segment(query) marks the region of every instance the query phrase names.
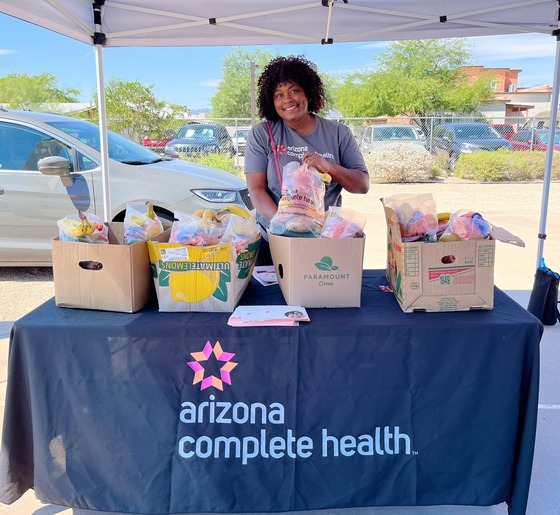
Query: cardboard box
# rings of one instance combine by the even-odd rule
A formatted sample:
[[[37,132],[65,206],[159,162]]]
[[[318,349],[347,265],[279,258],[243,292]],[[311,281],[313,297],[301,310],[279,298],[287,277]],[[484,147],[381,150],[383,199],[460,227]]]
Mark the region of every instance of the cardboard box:
[[[517,245],[524,246],[524,242],[504,229],[494,226],[491,239],[437,242],[403,242],[396,213],[384,203],[387,226],[387,245],[388,253],[386,274],[399,305],[404,312],[441,312],[473,310],[477,309],[488,310],[493,308],[494,298],[494,273],[496,240]]]
[[[205,312],[233,312],[250,280],[260,243],[260,238],[249,245],[247,250],[238,255],[234,246],[227,243],[209,246],[193,246],[168,242],[170,233],[170,228],[147,242],[160,312],[174,312],[196,311]]]
[[[57,306],[75,308],[135,313],[145,306],[153,294],[153,283],[146,241],[128,245],[123,245],[124,223],[110,222],[108,226],[109,244],[103,244],[61,241],[57,237],[52,240],[53,267],[55,298]]]
[[[280,236],[268,233],[271,252],[280,287],[287,305],[299,305],[310,308],[317,307],[321,308],[360,307],[365,237],[336,239],[328,238],[294,238]]]

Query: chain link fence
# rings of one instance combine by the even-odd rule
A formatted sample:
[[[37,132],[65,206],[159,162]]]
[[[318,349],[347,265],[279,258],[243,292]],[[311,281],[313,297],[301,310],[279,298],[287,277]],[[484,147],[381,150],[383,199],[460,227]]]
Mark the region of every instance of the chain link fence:
[[[544,117],[509,117],[461,116],[451,114],[426,117],[332,118],[349,126],[365,156],[370,156],[369,164],[383,146],[390,144],[416,145],[426,150],[434,158],[429,175],[456,173],[458,164],[467,161],[463,156],[470,156],[481,151],[521,151],[545,154],[548,145],[549,131],[549,119]],[[146,137],[141,143],[159,153],[166,153],[166,145],[176,137],[185,135],[185,127],[189,126],[188,131],[194,133],[193,125],[219,126],[226,131],[226,141],[215,147],[205,146],[195,147],[197,152],[216,152],[221,153],[232,160],[234,168],[242,170],[246,138],[252,122],[247,118],[182,118],[170,120],[164,137],[156,140]],[[539,176],[542,158],[535,158],[531,168],[537,167],[526,174],[526,178]],[[560,128],[554,133],[554,146],[560,150]],[[560,169],[554,177],[560,179]],[[188,155],[189,148],[182,147]]]

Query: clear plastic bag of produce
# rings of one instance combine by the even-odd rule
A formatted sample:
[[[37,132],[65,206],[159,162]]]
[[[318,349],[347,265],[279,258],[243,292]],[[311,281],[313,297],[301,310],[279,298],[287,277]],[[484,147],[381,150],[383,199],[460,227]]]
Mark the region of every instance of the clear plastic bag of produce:
[[[322,238],[348,238],[359,237],[363,235],[363,231],[367,220],[366,216],[351,209],[335,206],[330,206],[327,212],[320,236]]]
[[[271,220],[269,231],[273,234],[284,236],[301,237],[319,237],[324,220],[324,206],[325,184],[320,173],[314,168],[294,162],[288,164],[285,168],[282,189],[282,195],[278,205],[278,211]]]
[[[431,194],[399,194],[385,199],[384,204],[392,209],[396,213],[399,223],[402,241],[407,242],[423,240],[424,241],[436,241],[436,236],[438,229],[438,219],[436,210],[436,206]]]
[[[154,212],[151,202],[143,203],[129,203],[126,210],[124,222],[124,244],[131,244],[149,239],[163,232],[163,224]]]
[[[173,222],[169,239],[169,243],[177,243],[195,246],[208,246],[218,244],[225,231],[225,226],[213,218],[207,217],[201,217],[175,211],[174,215],[177,220]]]
[[[448,241],[469,240],[484,239],[489,238],[492,231],[492,226],[488,221],[484,220],[481,214],[463,209],[452,214],[445,230],[441,236],[439,241]]]
[[[57,221],[57,225],[59,230],[59,241],[66,241],[104,244],[108,243],[108,227],[104,224],[102,219],[91,213],[79,211],[75,214],[70,214]]]

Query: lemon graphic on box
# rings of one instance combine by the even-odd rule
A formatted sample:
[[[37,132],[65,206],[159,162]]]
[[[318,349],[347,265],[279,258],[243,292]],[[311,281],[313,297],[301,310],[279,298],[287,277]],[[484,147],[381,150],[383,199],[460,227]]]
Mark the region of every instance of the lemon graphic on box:
[[[175,272],[170,275],[169,285],[173,302],[197,303],[202,301],[212,295],[216,289],[219,282],[220,272],[215,270],[207,271],[192,270],[185,272]]]
[[[160,275],[160,286],[166,284],[169,288],[172,302],[177,302],[193,304],[199,303],[212,296],[225,301],[227,297],[227,284],[231,277],[229,272],[231,256],[229,244],[212,246],[202,247],[188,247],[188,254],[182,259],[165,263],[161,260],[160,265],[166,269],[166,273]],[[168,254],[184,246],[174,244],[166,245]]]

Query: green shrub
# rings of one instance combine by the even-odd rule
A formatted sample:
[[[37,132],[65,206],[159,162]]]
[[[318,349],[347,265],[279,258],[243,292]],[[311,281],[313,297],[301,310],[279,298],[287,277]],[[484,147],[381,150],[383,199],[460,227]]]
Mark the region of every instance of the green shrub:
[[[181,158],[187,161],[192,162],[206,166],[219,169],[233,174],[245,180],[243,170],[235,167],[234,158],[232,158],[220,153],[210,153],[208,154],[200,154],[195,156],[185,157]]]
[[[436,174],[435,159],[426,149],[419,145],[407,143],[398,143],[394,144],[384,144],[374,148],[370,153],[364,156],[365,162],[369,172],[371,183],[396,183],[427,182],[433,180]]]
[[[539,151],[512,151],[504,149],[493,152],[482,151],[471,154],[462,154],[457,162],[455,169],[455,176],[460,178],[485,182],[508,181],[522,181],[543,180],[545,167],[546,153]],[[560,180],[560,152],[554,152],[551,175],[553,180]]]

